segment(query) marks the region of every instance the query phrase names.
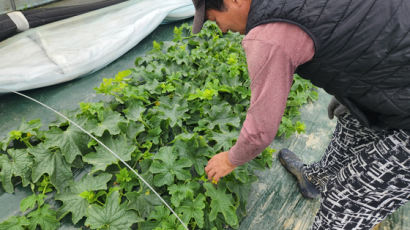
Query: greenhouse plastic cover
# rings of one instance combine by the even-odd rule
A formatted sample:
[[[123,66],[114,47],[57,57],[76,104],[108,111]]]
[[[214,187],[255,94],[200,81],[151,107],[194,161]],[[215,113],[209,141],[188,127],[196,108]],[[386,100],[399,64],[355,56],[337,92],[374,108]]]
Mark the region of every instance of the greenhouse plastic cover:
[[[0,43],[0,93],[25,90],[47,86],[71,80],[98,70],[115,60],[137,44],[162,23],[192,17],[194,13],[194,8],[191,0],[134,0],[109,7],[26,31]]]

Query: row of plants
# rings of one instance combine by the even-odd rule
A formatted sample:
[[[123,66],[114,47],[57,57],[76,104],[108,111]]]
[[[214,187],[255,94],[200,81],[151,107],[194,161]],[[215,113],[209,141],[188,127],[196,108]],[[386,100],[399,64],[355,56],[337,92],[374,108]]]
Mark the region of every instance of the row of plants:
[[[268,148],[253,161],[237,168],[216,185],[208,181],[204,169],[208,160],[216,153],[228,150],[236,141],[250,101],[249,80],[245,56],[240,45],[243,36],[230,32],[224,35],[214,23],[207,23],[199,34],[192,35],[190,26],[186,24],[174,29],[174,40],[166,42],[154,42],[152,51],[136,59],[134,68],[120,72],[113,78],[104,79],[95,92],[111,97],[108,102],[80,103],[78,110],[67,112],[69,117],[94,135],[140,173],[172,207],[190,229],[211,229],[238,228],[240,220],[246,213],[246,203],[252,183],[256,181],[255,170],[263,170],[271,166],[273,150]],[[25,122],[0,142],[0,181],[4,190],[13,194],[15,186],[29,186],[33,194],[22,200],[20,206],[21,215],[11,217],[0,224],[0,229],[57,229],[63,219],[79,227],[84,226],[91,229],[184,229],[177,219],[143,183],[108,151],[73,125],[60,118],[43,129],[40,120]],[[304,130],[304,125],[297,120],[300,106],[318,97],[310,82],[295,76],[286,111],[278,134],[285,137]]]

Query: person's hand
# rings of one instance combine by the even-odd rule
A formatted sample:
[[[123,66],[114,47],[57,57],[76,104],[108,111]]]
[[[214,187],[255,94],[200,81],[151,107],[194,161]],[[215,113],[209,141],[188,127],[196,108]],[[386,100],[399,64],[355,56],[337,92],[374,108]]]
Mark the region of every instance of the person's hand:
[[[220,178],[228,174],[233,171],[236,167],[235,165],[231,164],[228,158],[228,152],[222,152],[218,154],[217,154],[211,158],[208,162],[207,166],[205,167],[205,171],[207,175],[209,180],[213,181],[218,182]]]
[[[349,112],[348,108],[346,107],[342,104],[334,97],[333,97],[330,102],[328,106],[328,115],[329,119],[333,119],[335,115],[337,117],[341,116],[341,115]]]

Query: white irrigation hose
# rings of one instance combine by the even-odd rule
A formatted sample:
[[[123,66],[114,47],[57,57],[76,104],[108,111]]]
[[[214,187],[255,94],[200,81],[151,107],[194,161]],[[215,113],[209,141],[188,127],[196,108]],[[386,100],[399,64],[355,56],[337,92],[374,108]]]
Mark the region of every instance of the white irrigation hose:
[[[62,117],[68,121],[73,124],[82,131],[88,135],[111,153],[119,160],[128,168],[140,179],[142,180],[144,184],[148,186],[150,190],[154,192],[154,193],[176,217],[186,230],[189,230],[187,226],[185,224],[172,208],[168,204],[154,189],[151,185],[147,182],[130,166],[120,157],[103,143],[79,125],[67,117],[63,114],[43,103],[37,100],[19,92],[14,91],[10,91],[12,92],[35,102],[52,111]]]

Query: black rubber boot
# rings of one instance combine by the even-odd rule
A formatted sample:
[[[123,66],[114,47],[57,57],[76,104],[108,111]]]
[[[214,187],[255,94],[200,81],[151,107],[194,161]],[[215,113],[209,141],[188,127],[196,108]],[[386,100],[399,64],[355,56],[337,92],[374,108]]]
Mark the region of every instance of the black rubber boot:
[[[291,173],[297,178],[299,188],[301,193],[305,198],[309,198],[312,199],[317,198],[320,194],[319,190],[310,182],[309,182],[304,173],[303,162],[293,152],[287,149],[282,149],[279,153],[279,159],[282,165]]]

